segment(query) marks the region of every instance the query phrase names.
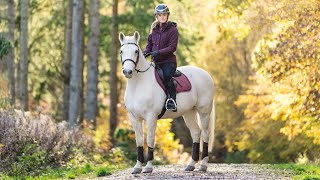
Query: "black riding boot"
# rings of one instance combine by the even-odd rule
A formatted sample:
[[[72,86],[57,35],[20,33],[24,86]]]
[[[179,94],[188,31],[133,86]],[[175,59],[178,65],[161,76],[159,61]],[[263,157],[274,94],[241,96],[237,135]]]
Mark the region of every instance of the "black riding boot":
[[[167,110],[171,110],[175,112],[177,111],[176,96],[176,90],[172,77],[166,84],[167,93],[166,108]]]

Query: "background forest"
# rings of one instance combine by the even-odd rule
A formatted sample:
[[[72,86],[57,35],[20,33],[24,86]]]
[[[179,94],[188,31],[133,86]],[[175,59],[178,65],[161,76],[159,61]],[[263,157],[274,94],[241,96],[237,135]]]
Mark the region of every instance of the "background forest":
[[[132,35],[136,30],[141,34],[140,47],[145,47],[151,24],[154,20],[153,9],[159,3],[166,3],[171,11],[170,20],[177,22],[180,35],[177,53],[178,65],[192,65],[200,67],[208,71],[215,81],[216,125],[216,138],[211,161],[233,163],[319,163],[320,155],[320,2],[316,0],[179,0],[175,1],[137,0],[0,0],[0,152],[1,170],[9,175],[39,174],[48,167],[77,166],[92,162],[116,164],[134,161],[136,155],[132,152],[135,147],[134,133],[128,120],[122,99],[125,88],[125,80],[122,76],[119,60],[119,50],[118,33],[123,32],[127,35]],[[182,118],[172,120],[160,120],[157,129],[157,152],[156,157],[159,163],[167,163],[186,162],[191,144],[191,138]],[[37,173],[30,169],[36,166],[40,167]]]

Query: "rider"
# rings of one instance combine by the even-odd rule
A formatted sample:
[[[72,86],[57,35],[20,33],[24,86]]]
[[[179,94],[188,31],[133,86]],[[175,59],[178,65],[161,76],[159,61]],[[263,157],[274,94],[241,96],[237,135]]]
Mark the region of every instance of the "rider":
[[[174,53],[177,47],[179,32],[178,34],[177,24],[168,20],[170,13],[168,6],[164,4],[160,4],[156,6],[154,13],[155,17],[155,21],[151,24],[151,31],[149,35],[148,40],[145,51],[143,52],[145,56],[151,55],[152,59],[155,63],[158,68],[162,69],[164,77],[164,84],[167,91],[166,109],[176,111],[176,89],[172,78],[177,68],[177,64],[176,57]]]

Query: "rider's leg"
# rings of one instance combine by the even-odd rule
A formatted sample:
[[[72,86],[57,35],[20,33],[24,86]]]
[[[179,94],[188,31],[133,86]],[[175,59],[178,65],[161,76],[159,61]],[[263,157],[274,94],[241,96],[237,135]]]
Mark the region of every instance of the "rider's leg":
[[[171,78],[168,82],[167,80],[167,84],[168,92],[169,96],[174,100],[175,103],[176,101],[176,88],[173,81],[173,78]]]
[[[167,92],[167,96],[168,98],[166,102],[166,108],[170,110],[176,110],[176,104],[175,99],[176,95],[176,91],[172,78],[176,69],[176,64],[174,63],[163,63],[165,64],[161,64],[158,66],[162,69],[164,77],[164,84]]]

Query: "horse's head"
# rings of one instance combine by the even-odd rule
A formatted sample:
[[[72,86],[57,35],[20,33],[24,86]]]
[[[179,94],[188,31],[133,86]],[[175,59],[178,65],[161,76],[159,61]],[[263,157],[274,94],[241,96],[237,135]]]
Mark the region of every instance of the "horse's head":
[[[119,34],[119,39],[121,43],[120,54],[122,66],[124,76],[127,78],[131,78],[132,77],[133,73],[136,69],[136,67],[138,64],[140,53],[140,49],[138,45],[138,40],[139,42],[140,37],[139,33],[136,31],[133,36],[125,36],[121,31]]]

